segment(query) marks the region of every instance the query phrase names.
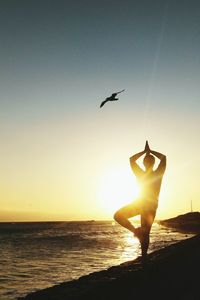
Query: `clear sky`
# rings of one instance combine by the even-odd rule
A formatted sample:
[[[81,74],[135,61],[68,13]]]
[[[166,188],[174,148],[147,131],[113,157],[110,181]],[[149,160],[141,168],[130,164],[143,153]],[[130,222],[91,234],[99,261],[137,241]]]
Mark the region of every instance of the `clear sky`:
[[[1,38],[0,57],[0,78],[1,82],[0,97],[0,221],[112,219],[114,211],[121,206],[133,200],[137,193],[137,186],[129,164],[129,156],[144,149],[147,138],[152,148],[167,155],[167,167],[161,191],[157,218],[166,218],[190,211],[191,199],[195,210],[200,210],[199,170],[200,166],[200,124],[199,120],[200,106],[200,2],[192,0],[150,1],[120,0],[59,0],[55,1],[21,0],[0,0],[0,34]],[[110,102],[100,109],[99,105],[109,94],[125,88],[118,102]]]

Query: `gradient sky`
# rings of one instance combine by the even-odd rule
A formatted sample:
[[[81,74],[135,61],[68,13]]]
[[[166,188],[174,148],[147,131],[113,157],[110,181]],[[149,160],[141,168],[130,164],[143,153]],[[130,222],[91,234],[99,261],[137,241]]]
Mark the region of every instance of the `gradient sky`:
[[[0,34],[1,38],[0,57],[0,78],[1,82],[0,97],[0,221],[51,220],[111,219],[116,208],[131,201],[136,192],[135,178],[130,169],[129,157],[136,152],[142,151],[147,138],[152,148],[167,155],[167,168],[163,181],[157,218],[168,218],[189,211],[191,199],[195,210],[200,210],[199,168],[200,130],[199,114],[200,108],[200,1],[179,0],[164,1],[104,0],[70,0],[44,1],[30,0],[0,0]],[[120,101],[107,103],[103,108],[99,109],[100,102],[113,92],[124,89],[124,93],[120,94]]]

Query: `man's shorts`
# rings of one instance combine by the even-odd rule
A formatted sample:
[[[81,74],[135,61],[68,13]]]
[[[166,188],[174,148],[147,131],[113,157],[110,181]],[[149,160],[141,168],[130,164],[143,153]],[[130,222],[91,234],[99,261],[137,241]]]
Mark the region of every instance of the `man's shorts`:
[[[155,212],[157,210],[158,204],[158,200],[156,199],[150,199],[144,198],[140,197],[142,198],[138,198],[131,203],[135,208],[142,211],[143,212],[152,212],[150,211]]]

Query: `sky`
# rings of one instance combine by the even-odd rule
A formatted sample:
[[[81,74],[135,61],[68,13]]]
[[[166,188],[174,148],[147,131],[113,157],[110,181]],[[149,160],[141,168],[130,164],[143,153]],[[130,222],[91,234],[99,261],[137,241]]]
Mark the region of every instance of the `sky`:
[[[199,116],[200,110],[200,5],[199,1],[173,0],[147,1],[123,0],[75,0],[40,1],[36,0],[0,0],[0,34],[1,38],[0,57],[0,141],[0,221],[20,221],[112,219],[116,209],[134,200],[138,192],[137,182],[130,168],[129,157],[143,149],[147,139],[151,148],[167,155],[167,167],[163,180],[157,214],[158,219],[170,218],[191,210],[191,200],[194,212],[200,210],[199,170],[200,128]],[[114,92],[125,89],[119,96],[119,101],[106,103],[105,107],[99,108],[100,103]]]

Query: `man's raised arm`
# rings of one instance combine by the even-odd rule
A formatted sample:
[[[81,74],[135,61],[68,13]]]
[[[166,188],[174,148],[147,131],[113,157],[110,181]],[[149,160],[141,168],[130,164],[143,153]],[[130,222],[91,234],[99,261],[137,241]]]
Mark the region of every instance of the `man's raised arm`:
[[[164,173],[164,172],[166,168],[166,156],[163,154],[156,151],[150,150],[150,153],[157,157],[159,160],[160,158],[160,162],[156,171],[160,171]]]
[[[139,166],[136,162],[140,157],[146,153],[145,149],[144,151],[142,151],[136,154],[131,157],[130,158],[130,162],[132,169],[135,174],[135,175],[139,175],[144,172]]]

